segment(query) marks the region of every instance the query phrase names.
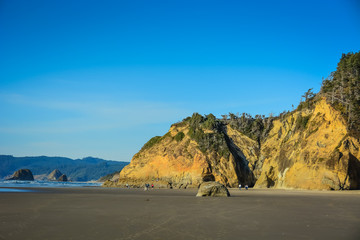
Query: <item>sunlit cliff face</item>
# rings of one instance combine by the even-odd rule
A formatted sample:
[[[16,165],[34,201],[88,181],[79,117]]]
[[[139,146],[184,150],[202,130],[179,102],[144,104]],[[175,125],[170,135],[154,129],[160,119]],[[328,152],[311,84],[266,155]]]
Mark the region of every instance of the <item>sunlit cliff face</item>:
[[[345,122],[340,113],[335,110],[323,99],[316,103],[314,110],[311,111],[307,110],[299,112],[295,112],[284,119],[274,121],[274,126],[270,133],[268,138],[263,143],[260,156],[262,160],[262,166],[257,169],[261,172],[257,177],[256,187],[294,188],[309,189],[355,189],[359,188],[359,176],[356,176],[356,172],[359,172],[359,142],[348,134]],[[300,131],[296,131],[296,123],[300,117],[308,117],[309,119],[305,127]]]
[[[185,123],[173,125],[167,134],[162,137],[157,138],[155,143],[135,154],[130,164],[121,171],[119,182],[108,182],[104,185],[116,185],[121,186],[127,183],[134,186],[140,186],[147,182],[154,182],[160,187],[197,187],[203,180],[214,180],[231,187],[236,187],[239,183],[262,188],[334,189],[356,189],[360,187],[358,172],[360,168],[359,160],[360,156],[359,150],[360,146],[359,142],[348,134],[346,127],[346,123],[340,113],[335,110],[323,99],[319,99],[313,108],[300,111],[295,111],[273,121],[271,130],[267,136],[259,142],[234,129],[228,124],[224,124],[220,130],[203,129],[203,138],[209,141],[209,147],[204,150],[206,143],[202,142],[201,151],[198,142],[189,137],[189,124]],[[214,147],[212,139],[217,137],[218,142],[223,142]],[[183,133],[181,138],[176,137]]]

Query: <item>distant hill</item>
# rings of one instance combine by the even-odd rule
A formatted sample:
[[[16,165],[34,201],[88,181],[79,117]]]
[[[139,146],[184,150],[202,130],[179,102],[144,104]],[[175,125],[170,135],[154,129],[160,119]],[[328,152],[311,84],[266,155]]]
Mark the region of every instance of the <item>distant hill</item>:
[[[16,157],[9,155],[0,155],[0,180],[12,174],[19,169],[30,169],[34,175],[50,174],[55,169],[59,169],[62,173],[66,174],[69,180],[74,181],[84,181],[97,180],[106,175],[120,170],[129,163],[128,162],[110,161],[97,158],[89,157],[74,160],[69,158],[61,157],[49,157],[45,156],[29,157]]]

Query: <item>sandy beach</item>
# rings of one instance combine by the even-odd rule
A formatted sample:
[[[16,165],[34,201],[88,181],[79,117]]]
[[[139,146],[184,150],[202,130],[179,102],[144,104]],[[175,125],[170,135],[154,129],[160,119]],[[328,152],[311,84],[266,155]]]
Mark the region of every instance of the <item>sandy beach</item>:
[[[227,198],[195,198],[196,190],[157,189],[146,191],[138,189],[90,188],[56,188],[52,189],[40,188],[33,188],[34,192],[0,192],[0,239],[124,239],[355,239],[360,239],[360,191],[338,192],[248,189],[248,191],[235,189],[230,189],[231,197]]]

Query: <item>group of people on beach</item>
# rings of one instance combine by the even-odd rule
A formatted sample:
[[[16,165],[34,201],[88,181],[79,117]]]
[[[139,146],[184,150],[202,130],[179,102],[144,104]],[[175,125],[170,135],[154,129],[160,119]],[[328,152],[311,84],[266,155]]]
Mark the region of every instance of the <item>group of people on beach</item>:
[[[146,191],[150,189],[151,186],[151,189],[154,189],[154,184],[149,185],[151,184],[148,183],[145,183],[144,187],[144,191]],[[130,185],[126,183],[125,185],[127,189],[128,188],[129,190],[130,186]]]
[[[241,190],[242,186],[243,185],[239,184],[239,190]],[[245,189],[248,190],[248,185],[245,185]]]
[[[144,191],[146,191],[150,189],[150,184],[146,183],[144,189]],[[154,184],[151,184],[151,188],[153,189],[154,188]]]

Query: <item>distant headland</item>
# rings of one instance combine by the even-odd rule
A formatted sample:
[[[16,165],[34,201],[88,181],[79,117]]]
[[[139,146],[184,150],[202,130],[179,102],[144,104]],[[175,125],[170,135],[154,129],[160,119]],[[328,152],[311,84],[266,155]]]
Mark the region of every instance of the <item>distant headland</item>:
[[[77,181],[86,181],[97,180],[102,177],[120,170],[129,163],[127,162],[111,161],[98,158],[89,157],[74,160],[69,158],[61,157],[49,157],[45,156],[29,157],[16,157],[9,155],[0,155],[0,179],[4,179],[8,178],[16,171],[20,169],[30,169],[35,179],[43,179],[48,177],[48,175],[56,169],[60,172],[67,175],[60,178],[64,181],[66,176],[66,180]],[[57,172],[55,172],[52,180],[57,180],[62,176]]]

